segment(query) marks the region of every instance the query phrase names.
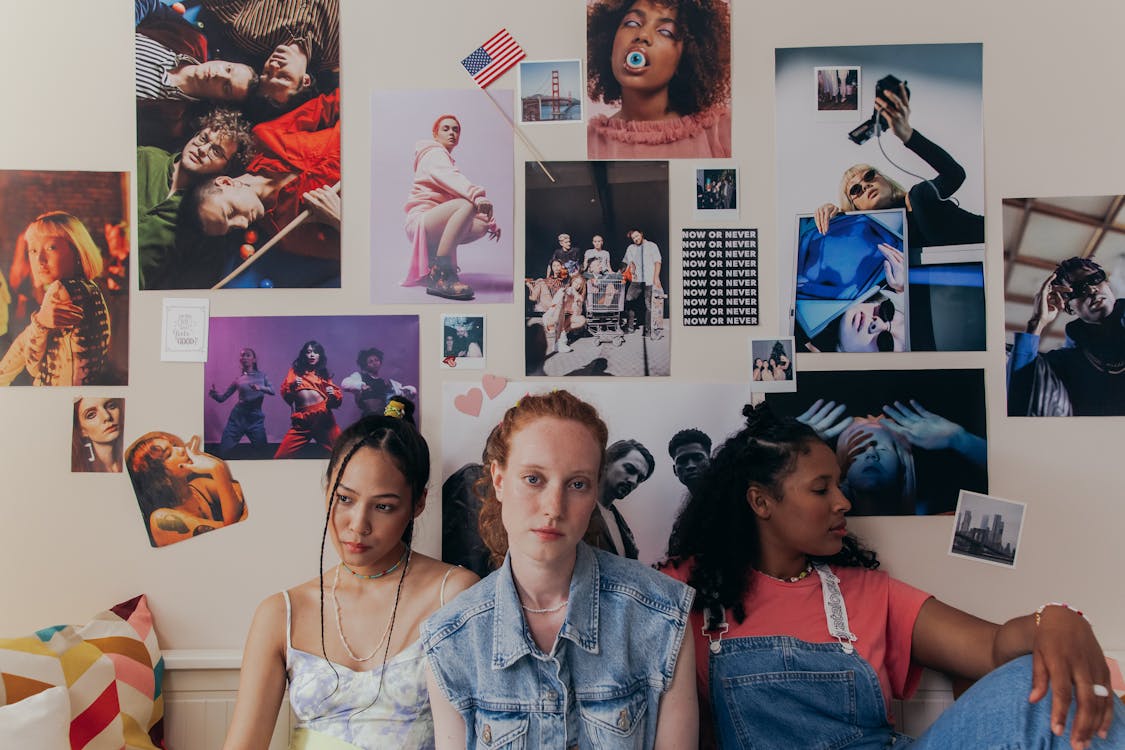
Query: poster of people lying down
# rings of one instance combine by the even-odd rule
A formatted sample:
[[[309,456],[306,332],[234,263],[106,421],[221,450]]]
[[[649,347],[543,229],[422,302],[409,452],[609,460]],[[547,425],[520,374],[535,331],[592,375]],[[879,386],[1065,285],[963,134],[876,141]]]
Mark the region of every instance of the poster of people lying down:
[[[288,0],[276,2],[213,2],[169,4],[161,0],[137,0],[135,7],[135,84],[137,111],[139,289],[340,287],[340,121],[338,0]]]

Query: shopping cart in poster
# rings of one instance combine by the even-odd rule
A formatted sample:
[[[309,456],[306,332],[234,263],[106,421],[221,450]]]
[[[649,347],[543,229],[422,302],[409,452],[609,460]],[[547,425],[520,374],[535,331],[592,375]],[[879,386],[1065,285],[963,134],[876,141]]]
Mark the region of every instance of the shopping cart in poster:
[[[587,279],[586,306],[587,322],[586,326],[587,332],[597,340],[598,344],[615,341],[619,347],[625,343],[625,337],[621,322],[627,284],[622,275],[618,273],[605,273]]]

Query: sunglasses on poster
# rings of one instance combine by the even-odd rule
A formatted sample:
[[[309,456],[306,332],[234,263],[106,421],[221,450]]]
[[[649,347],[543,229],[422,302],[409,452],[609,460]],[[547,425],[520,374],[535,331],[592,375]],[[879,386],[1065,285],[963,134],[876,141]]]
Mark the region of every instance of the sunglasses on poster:
[[[872,168],[865,171],[858,181],[850,186],[848,190],[848,195],[853,200],[858,197],[863,193],[863,185],[867,184],[871,184],[879,173],[876,169]]]
[[[1107,276],[1103,269],[1099,269],[1084,279],[1078,281],[1070,282],[1068,290],[1060,289],[1059,294],[1067,301],[1074,301],[1085,297],[1090,296],[1096,292],[1095,287],[1103,283],[1107,280]]]

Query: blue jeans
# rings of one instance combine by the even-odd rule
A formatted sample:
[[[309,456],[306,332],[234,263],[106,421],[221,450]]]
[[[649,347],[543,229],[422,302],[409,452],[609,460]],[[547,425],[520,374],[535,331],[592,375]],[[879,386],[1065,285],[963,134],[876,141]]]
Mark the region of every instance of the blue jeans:
[[[916,741],[893,745],[896,750],[945,750],[949,748],[971,748],[983,750],[1029,750],[1033,749],[1070,750],[1069,733],[1075,710],[1073,702],[1068,713],[1066,729],[1061,737],[1056,737],[1050,732],[1051,693],[1035,704],[1028,703],[1027,697],[1030,692],[1032,656],[1026,655],[1001,666],[977,682],[948,709]],[[1092,748],[1125,748],[1125,709],[1120,700],[1113,698],[1114,706],[1114,719],[1107,739],[1102,740],[1094,736]]]

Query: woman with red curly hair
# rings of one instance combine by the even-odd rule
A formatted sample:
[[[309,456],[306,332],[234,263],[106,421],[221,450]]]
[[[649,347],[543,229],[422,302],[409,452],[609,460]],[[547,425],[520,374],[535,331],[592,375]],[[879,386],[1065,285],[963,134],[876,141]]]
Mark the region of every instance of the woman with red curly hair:
[[[725,158],[731,156],[729,3],[725,0],[592,0],[588,10],[587,86],[590,99],[608,104],[620,103],[620,109],[610,116],[592,116],[588,125],[588,157],[593,158]]]

